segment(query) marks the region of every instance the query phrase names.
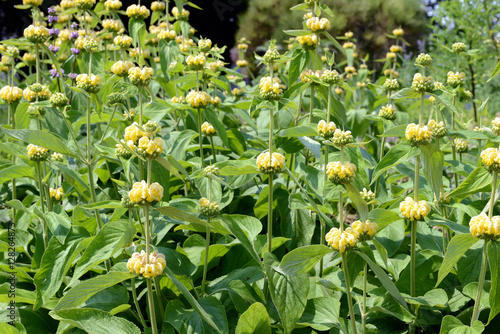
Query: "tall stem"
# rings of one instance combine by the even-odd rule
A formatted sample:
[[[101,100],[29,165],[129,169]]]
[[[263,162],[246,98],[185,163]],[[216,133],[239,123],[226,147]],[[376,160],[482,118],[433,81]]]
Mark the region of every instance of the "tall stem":
[[[206,277],[208,269],[208,264],[209,252],[211,233],[209,225],[211,224],[211,216],[208,216],[207,219],[208,226],[206,228],[206,236],[205,251],[204,264],[202,281],[201,292],[201,297],[203,298],[205,290],[206,281]],[[209,203],[211,203],[212,191],[211,192],[212,186],[212,178],[208,178],[208,199]]]
[[[479,314],[479,309],[482,292],[484,284],[487,266],[487,246],[488,242],[487,238],[484,242],[483,249],[481,269],[476,297],[470,326],[472,327],[475,321],[478,320]]]
[[[493,213],[493,209],[496,202],[495,195],[496,197],[497,180],[498,176],[498,172],[494,172],[493,175],[492,188],[490,202],[489,211],[488,216],[490,220],[491,220]]]
[[[8,103],[8,112],[9,116],[8,120],[12,124],[10,124],[12,129],[15,129],[15,115],[14,111],[12,107],[12,103]],[[14,177],[12,180],[12,200],[15,200],[17,197],[16,183],[16,179]],[[12,215],[14,223],[16,220],[16,209],[12,208],[13,215]],[[12,155],[12,160],[14,166],[16,163],[16,155]]]
[[[211,146],[213,157],[214,161],[213,162],[214,165],[217,161],[216,160],[216,153],[213,141],[213,137],[211,135],[209,138]]]
[[[91,124],[91,102],[89,96],[87,99],[87,157],[87,161],[86,161],[88,168],[89,182],[93,204],[97,202],[96,195],[95,184],[93,174],[93,168],[92,153],[91,149],[92,145]],[[99,230],[102,229],[102,224],[99,213],[98,209],[95,209],[94,212],[96,220]],[[109,270],[109,263],[105,262],[108,270]]]
[[[42,173],[41,162],[39,161],[38,160],[37,165],[38,183],[39,189],[39,193],[42,210],[43,213],[46,214],[44,199],[44,192],[42,180]],[[43,237],[45,247],[47,247],[48,242],[47,237],[48,239],[47,232],[47,228],[43,220],[41,220]]]
[[[352,329],[354,334],[357,334],[356,324],[354,311],[352,298],[351,293],[350,279],[348,269],[347,259],[347,255],[346,252],[342,252],[342,265],[344,273],[346,285],[348,303],[351,322],[353,329]]]
[[[144,328],[145,326],[146,328],[146,323],[144,319],[138,302],[135,284],[135,277],[132,277],[131,282],[132,293],[134,302],[140,321]]]
[[[364,266],[363,277],[363,292],[362,319],[362,333],[365,334],[366,330],[366,315],[367,317],[366,310],[366,302],[367,296],[366,292],[367,288],[367,264],[366,262]]]
[[[199,146],[202,169],[203,168],[205,167],[204,163],[203,144],[202,129],[201,131],[202,121],[202,109],[200,108],[198,108],[198,124],[199,142]]]

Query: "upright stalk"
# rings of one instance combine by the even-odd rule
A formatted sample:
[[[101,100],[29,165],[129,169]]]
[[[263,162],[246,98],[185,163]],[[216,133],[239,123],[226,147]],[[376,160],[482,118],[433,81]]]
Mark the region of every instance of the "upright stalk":
[[[367,317],[366,310],[366,302],[367,296],[366,292],[367,288],[367,264],[366,262],[364,266],[363,277],[363,292],[362,311],[362,333],[365,334],[366,332],[366,315]]]
[[[87,155],[87,159],[86,163],[88,168],[89,182],[93,204],[97,202],[96,197],[96,193],[94,180],[93,173],[93,166],[91,146],[92,145],[91,140],[92,140],[91,129],[91,105],[90,96],[87,99]],[[98,209],[95,209],[94,212],[97,223],[99,230],[102,229],[102,224],[99,213]],[[109,265],[106,261],[106,266],[109,271],[108,265]]]
[[[146,328],[146,323],[143,317],[138,301],[136,289],[135,284],[135,277],[132,277],[131,282],[132,293],[134,302],[140,321],[144,328],[145,326]]]
[[[8,103],[8,112],[9,116],[8,121],[10,121],[12,130],[13,129],[15,129],[15,116],[14,111],[12,107],[12,103]],[[16,179],[14,177],[12,180],[12,200],[15,200],[17,197],[16,183]],[[12,210],[13,214],[14,215],[12,215],[14,223],[16,220],[16,210],[14,207]],[[12,155],[12,160],[14,166],[16,162],[16,155]]]
[[[349,276],[347,260],[347,256],[346,252],[342,252],[342,266],[344,273],[346,285],[348,303],[351,322],[353,329],[353,334],[357,334],[356,324],[354,311],[351,293],[350,277]]]
[[[203,140],[201,127],[202,125],[202,109],[200,108],[197,109],[198,113],[198,125],[199,143],[199,148],[200,152],[201,164],[202,168],[205,168],[204,162],[203,145]]]
[[[482,257],[481,270],[479,279],[478,288],[476,296],[475,301],[473,312],[470,325],[472,327],[475,321],[478,320],[479,314],[479,309],[482,292],[484,284],[487,266],[487,245],[489,240],[485,239],[484,241]]]
[[[202,282],[200,297],[203,298],[205,290],[206,281],[206,277],[208,269],[208,264],[209,252],[211,233],[209,225],[211,224],[211,216],[208,216],[207,219],[208,226],[206,228],[206,236],[205,251],[204,264]],[[211,204],[211,198],[212,180],[211,176],[208,180],[208,200]]]
[[[157,329],[155,309],[153,297],[152,285],[152,281],[150,277],[146,279],[147,283],[148,295],[148,301],[150,314],[150,318],[152,329],[152,333],[154,334],[158,333]],[[146,205],[144,209],[145,213],[145,230],[146,252],[146,262],[149,266],[150,261],[149,256],[150,258],[150,244],[151,240],[149,216],[149,205]],[[151,159],[147,159],[147,188],[149,189],[151,181]]]
[[[43,213],[46,214],[46,212],[44,200],[44,190],[42,180],[42,171],[41,162],[39,161],[38,160],[37,165],[38,183],[39,189],[39,193],[42,210]],[[45,221],[41,220],[43,234],[43,238],[45,247],[47,247],[48,241],[47,231],[47,227],[44,222]]]
[[[339,196],[339,206],[338,204],[340,232],[343,232],[344,230],[344,226],[343,222],[344,220],[343,213],[344,209],[343,196],[343,191],[340,191]],[[343,164],[343,160],[344,146],[341,146],[340,151],[340,163]]]

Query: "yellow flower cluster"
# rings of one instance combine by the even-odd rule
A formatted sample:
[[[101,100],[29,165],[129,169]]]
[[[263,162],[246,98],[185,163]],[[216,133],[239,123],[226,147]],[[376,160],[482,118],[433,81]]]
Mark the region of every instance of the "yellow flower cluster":
[[[273,174],[282,171],[285,165],[285,158],[282,154],[275,152],[272,153],[272,159],[269,152],[263,152],[257,157],[256,164],[259,171],[266,174]]]
[[[110,19],[104,19],[103,21],[102,19],[102,24],[103,28],[111,32],[118,32],[123,28],[123,24],[122,23],[120,20]]]
[[[401,28],[398,28],[394,29],[392,33],[393,33],[394,36],[399,37],[403,36],[404,34],[404,30]]]
[[[349,42],[346,42],[341,46],[345,49],[353,49],[355,48],[355,44],[353,42],[347,41]]]
[[[342,232],[337,228],[333,228],[327,233],[325,237],[327,245],[338,251],[342,253],[354,247],[357,242],[359,237],[359,233],[350,227],[349,227]]]
[[[28,5],[40,7],[43,2],[43,0],[23,0],[23,5]]]
[[[126,11],[127,16],[139,20],[143,20],[149,17],[150,13],[149,8],[148,10],[146,6],[136,5],[135,4],[129,6]]]
[[[433,131],[432,127],[427,125],[421,126],[417,124],[412,123],[407,126],[405,133],[406,138],[409,140],[412,145],[425,145],[430,143],[432,137]]]
[[[137,86],[142,87],[147,86],[150,84],[152,77],[153,73],[153,69],[149,67],[143,67],[142,69],[139,67],[133,67],[128,70],[128,77],[131,83]]]
[[[467,48],[465,44],[461,42],[457,42],[452,45],[452,51],[458,54],[462,52],[466,51]]]
[[[183,8],[182,9],[181,13],[177,7],[173,7],[171,11],[176,20],[187,20],[190,14],[191,13]]]
[[[90,76],[86,74],[79,74],[76,79],[76,81],[77,87],[82,89],[88,92],[89,93],[97,93],[99,92],[101,88],[101,84],[102,80],[100,76],[98,75],[91,74]]]
[[[0,89],[0,97],[4,102],[9,103],[15,103],[19,101],[23,96],[23,91],[19,87],[13,86],[5,86]]]
[[[154,159],[160,155],[163,151],[164,147],[164,143],[161,137],[157,137],[152,140],[146,136],[144,136],[139,139],[137,150],[139,154],[148,159]]]
[[[201,127],[201,130],[205,136],[212,136],[216,134],[216,131],[212,125],[208,122],[204,122]]]
[[[454,88],[456,87],[463,86],[465,82],[465,73],[463,72],[457,72],[449,71],[447,74],[447,84],[448,84]]]
[[[381,108],[378,115],[383,118],[389,120],[395,120],[397,116],[397,114],[396,110],[392,104],[387,104]]]
[[[437,138],[441,138],[445,136],[446,136],[447,132],[448,132],[445,126],[443,121],[440,121],[438,124],[435,120],[431,119],[428,123],[428,126],[432,127],[433,135],[434,136]]]
[[[153,183],[148,187],[146,181],[142,180],[141,182],[137,182],[133,184],[133,188],[129,191],[129,196],[132,203],[142,205],[151,205],[155,203],[160,201],[163,197],[163,193],[164,189],[158,182]]]
[[[427,202],[424,200],[415,202],[411,197],[406,197],[404,201],[400,203],[399,208],[404,218],[410,219],[412,221],[421,220],[428,215],[431,209]]]
[[[174,103],[178,103],[180,104],[185,102],[185,100],[183,96],[175,96],[171,98],[171,102]]]
[[[303,83],[308,83],[313,82],[311,78],[307,77],[310,76],[314,76],[320,79],[322,75],[321,71],[315,71],[315,72],[309,69],[305,69],[300,75],[300,78]]]
[[[237,97],[242,96],[244,93],[244,88],[235,87],[231,92],[232,94],[233,95]]]
[[[130,151],[126,149],[126,145],[127,146],[133,151],[137,150],[136,149],[136,145],[132,140],[128,140],[126,143],[124,140],[120,140],[120,143],[116,144],[115,149],[115,153],[117,157],[125,159],[130,159],[132,155]]]
[[[73,0],[77,8],[85,10],[92,9],[92,8],[95,4],[95,0]]]
[[[202,70],[206,62],[206,59],[204,55],[200,54],[199,55],[193,56],[191,55],[187,57],[186,62],[190,69],[198,71],[198,70]]]
[[[116,11],[120,9],[121,9],[122,5],[121,1],[117,0],[106,0],[104,4],[106,10],[111,11]]]
[[[50,198],[56,201],[60,201],[64,193],[62,187],[60,187],[56,189],[52,188],[49,189]]]
[[[30,25],[24,31],[24,37],[34,44],[41,43],[45,42],[49,37],[50,36],[49,31],[46,27],[42,26]]]
[[[175,40],[176,36],[177,37],[175,32],[176,31],[167,29],[163,29],[157,34],[158,39],[171,40]]]
[[[128,76],[128,72],[134,65],[132,62],[128,61],[123,61],[119,60],[113,64],[111,68],[111,72],[115,75],[122,77],[124,77]]]
[[[192,91],[194,90],[190,91],[186,97],[186,100],[189,105],[194,108],[199,108],[206,107],[207,105],[211,100],[211,98],[209,94],[205,92],[201,91],[202,92]]]
[[[154,11],[164,11],[165,9],[165,3],[161,1],[155,1],[151,3],[151,10]]]
[[[397,53],[401,53],[403,49],[402,50],[402,46],[396,45],[392,45],[390,48],[390,52]]]
[[[147,264],[147,254],[143,249],[140,253],[136,252],[132,254],[132,257],[128,260],[127,264],[127,268],[131,273],[135,273],[137,275],[141,275],[146,278],[155,277],[162,274],[164,269],[166,266],[165,256],[156,250],[152,253],[149,254],[149,264]]]
[[[243,59],[238,59],[236,63],[237,66],[240,67],[246,67],[248,64],[247,60]]]
[[[210,103],[215,106],[216,106],[220,105],[221,101],[220,97],[216,96],[217,97],[212,97]]]
[[[133,40],[130,36],[124,35],[118,35],[120,36],[116,36],[113,41],[115,45],[116,45],[123,49],[128,49],[131,45],[133,41]]]
[[[313,32],[321,32],[330,29],[331,25],[329,20],[325,18],[314,17],[310,17],[312,18],[307,19],[306,24],[308,28],[309,29]]]
[[[73,0],[61,0],[60,3],[61,8],[63,8],[65,10],[70,9],[76,6]]]
[[[348,31],[344,33],[344,35],[345,37],[351,39],[349,38],[353,38],[354,35],[352,31]]]
[[[331,140],[334,144],[334,145],[339,147],[344,146],[354,141],[351,131],[343,131],[339,129],[336,129]]]
[[[36,101],[37,94],[38,96],[38,101],[44,101],[50,99],[50,98],[52,94],[50,90],[49,90],[45,87],[40,91],[37,93],[32,90],[28,87],[23,90],[23,96],[28,102],[32,102]]]
[[[468,152],[469,148],[469,141],[461,138],[455,138],[454,141],[454,143],[457,153],[464,153]]]
[[[146,136],[144,132],[138,128],[138,124],[135,121],[133,124],[126,128],[125,129],[124,139],[127,141],[131,140],[133,143],[137,144],[139,140],[141,137]]]
[[[313,49],[316,47],[317,43],[317,35],[315,34],[309,34],[311,35],[299,36],[298,35],[297,40],[301,47],[305,48],[306,49]]]
[[[207,52],[211,49],[212,45],[212,41],[209,39],[200,39],[198,42],[198,46],[202,52]]]
[[[500,216],[494,216],[490,219],[484,212],[479,215],[471,218],[469,223],[470,231],[473,237],[482,239],[493,240],[497,240],[500,236]]]
[[[219,69],[219,68],[224,67],[224,62],[220,61],[222,60],[216,60],[218,61],[211,62],[207,64],[207,67],[210,71],[215,72]]]
[[[334,122],[330,122],[328,123],[324,120],[320,120],[318,123],[317,130],[319,135],[326,139],[328,139],[332,137],[333,136],[336,129],[336,126]]]
[[[54,151],[51,155],[51,160],[58,162],[62,162],[63,160],[63,155],[59,153],[55,152]]]
[[[432,59],[430,55],[423,53],[422,53],[416,58],[415,63],[416,65],[425,66],[430,66],[432,62]]]
[[[354,221],[351,225],[351,228],[359,234],[358,240],[361,241],[370,240],[377,231],[379,226],[375,223],[370,222],[370,220],[366,220],[366,222],[363,222],[359,220],[356,220],[358,221]]]
[[[388,76],[391,75],[395,78],[399,78],[399,72],[395,71],[397,70],[390,69],[386,69],[385,71],[384,69],[384,76]]]
[[[339,74],[336,70],[324,70],[321,74],[320,78],[322,82],[324,82],[330,85],[337,84],[339,84],[341,81],[342,80]]]
[[[205,168],[203,172],[203,173],[205,177],[211,177],[213,176],[218,177],[220,174],[218,167],[217,167],[214,165],[210,165],[206,167]]]
[[[417,73],[416,73],[413,78],[411,88],[417,92],[432,92],[435,88],[434,80],[431,76],[425,77],[421,75],[423,74]]]
[[[23,61],[27,63],[34,63],[36,60],[36,55],[31,53],[26,52],[26,53],[23,54]]]
[[[284,85],[281,84],[281,80],[275,76],[271,83],[271,76],[265,76],[260,79],[259,86],[260,93],[261,97],[267,100],[278,100],[282,97]]]
[[[355,173],[357,169],[355,165],[349,162],[342,163],[337,161],[328,163],[327,167],[326,172],[329,178],[329,180],[335,184],[347,184],[351,183],[354,179]]]
[[[27,147],[27,151],[28,159],[32,161],[43,161],[47,160],[48,156],[49,156],[48,149],[36,145],[30,144]]]
[[[375,194],[370,190],[365,189],[367,188],[363,188],[363,191],[360,192],[361,197],[368,203],[374,200],[375,198]]]
[[[207,199],[203,197],[199,200],[199,210],[201,214],[207,217],[211,217],[216,216],[220,214],[220,211],[218,203],[216,201],[212,202],[211,202]]]
[[[492,127],[492,131],[497,135],[500,135],[500,117],[496,117],[491,123]]]
[[[487,148],[481,152],[481,157],[482,163],[487,170],[491,172],[500,172],[500,153],[498,149],[494,148]]]
[[[387,52],[386,54],[386,58],[392,60],[396,59],[396,53],[392,52]]]

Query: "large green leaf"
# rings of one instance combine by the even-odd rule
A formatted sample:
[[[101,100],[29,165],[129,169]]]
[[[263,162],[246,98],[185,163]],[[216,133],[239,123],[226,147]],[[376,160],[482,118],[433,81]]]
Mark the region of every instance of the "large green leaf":
[[[284,273],[290,276],[298,274],[306,274],[327,254],[334,251],[328,247],[324,245],[310,245],[297,248],[286,254],[281,261],[279,267],[282,271]]]
[[[265,306],[263,304],[256,302],[249,307],[240,317],[235,330],[235,334],[271,334],[271,328],[270,319]]]
[[[204,227],[213,227],[205,221],[200,219],[197,217],[184,211],[172,206],[166,206],[164,207],[159,207],[155,208],[156,210],[165,215],[171,218],[176,219],[182,221],[186,223],[192,224]]]
[[[276,269],[278,262],[272,253],[266,252],[264,255],[264,260],[268,281],[270,294],[276,308],[280,317],[285,334],[290,334],[293,330],[297,322],[300,318],[306,306],[309,289],[309,276],[306,274],[298,274],[290,276],[280,272]]]
[[[138,327],[131,322],[121,317],[113,316],[108,312],[96,309],[86,308],[73,308],[71,309],[64,309],[51,311],[50,314],[53,318],[70,324],[83,330],[89,334],[140,334],[141,332]]]
[[[59,301],[54,310],[69,309],[77,307],[84,303],[91,297],[101,291],[109,287],[126,280],[137,276],[128,272],[116,271],[111,271],[105,275],[101,275],[84,281],[67,292]]]
[[[20,140],[29,143],[40,146],[52,151],[76,158],[77,156],[73,151],[69,149],[67,145],[63,140],[51,133],[45,131],[24,129],[20,130],[9,130],[4,128],[0,128],[0,132],[3,132],[6,136]]]
[[[223,226],[232,234],[236,237],[249,253],[252,257],[257,263],[261,264],[261,260],[259,255],[256,250],[254,245],[255,237],[260,233],[262,229],[262,225],[260,221],[255,218],[250,216],[236,215],[222,215],[220,219]]]
[[[405,143],[400,143],[391,148],[376,167],[373,173],[372,179],[371,183],[375,182],[382,173],[391,168],[401,163],[408,161],[411,158],[421,153],[420,149]]]
[[[77,264],[72,279],[68,285],[71,285],[84,274],[98,264],[111,257],[116,252],[124,247],[126,243],[130,241],[131,238],[129,224],[127,220],[116,220],[118,221],[107,222],[90,243]]]
[[[379,208],[372,210],[368,213],[367,218],[369,220],[378,224],[378,230],[382,229],[391,223],[396,221],[402,219],[400,215],[397,213],[393,211],[388,210]]]
[[[361,196],[359,191],[354,185],[350,184],[346,184],[345,186],[346,188],[348,197],[349,197],[356,208],[358,213],[359,214],[362,221],[365,221],[368,213],[368,206],[366,202]]]
[[[398,290],[396,286],[381,267],[373,261],[369,256],[364,253],[359,251],[355,251],[358,255],[362,257],[374,272],[380,282],[393,298],[402,306],[408,311],[408,307],[406,302]]]
[[[146,38],[147,32],[146,25],[144,21],[145,20],[139,20],[133,18],[129,20],[129,29],[130,35],[133,39],[134,45],[139,46],[140,44],[141,48],[145,48]]]
[[[492,320],[500,311],[500,245],[498,241],[490,241],[487,247],[488,255],[488,259],[491,275],[491,288],[489,298],[490,306],[491,308],[489,317],[488,322]]]
[[[226,128],[214,110],[210,108],[206,108],[205,111],[205,116],[209,122],[213,125],[216,131],[217,135],[222,141],[225,147],[228,147],[228,140]]]
[[[461,201],[470,195],[475,193],[489,190],[491,188],[492,178],[491,174],[483,167],[478,167],[473,170],[461,184],[448,195],[451,198],[455,199],[456,203]]]
[[[440,149],[433,144],[419,146],[422,153],[423,163],[423,169],[425,176],[427,180],[431,185],[434,192],[435,197],[439,198],[443,182],[442,183],[443,174],[444,156]]]
[[[451,315],[446,315],[441,322],[441,326],[439,334],[478,334],[482,333],[484,329],[484,325],[478,320],[475,321],[472,327],[465,325],[457,318]]]
[[[39,271],[35,274],[34,281],[36,288],[36,300],[34,306],[35,310],[43,306],[59,289],[67,272],[70,268],[73,260],[77,255],[75,251],[80,241],[89,235],[87,231],[81,227],[73,227],[66,239],[64,244],[61,244],[57,238],[51,238],[42,258]]]
[[[24,177],[34,178],[34,168],[27,165],[22,165],[18,164],[0,170],[0,184],[3,184],[12,180],[12,179]]]
[[[309,299],[305,310],[300,320],[300,323],[305,323],[314,329],[320,331],[325,331],[329,330],[338,324],[339,320],[340,306],[340,301],[334,298],[328,297],[318,297],[320,298]]]
[[[441,282],[448,274],[453,268],[453,267],[457,262],[471,246],[475,244],[479,239],[475,238],[469,233],[465,233],[463,234],[455,235],[451,240],[448,245],[446,253],[443,261],[438,273],[438,279],[436,285],[437,287]]]
[[[65,211],[61,211],[60,206],[57,212],[47,212],[45,220],[49,228],[53,235],[53,236],[57,238],[60,244],[64,244],[67,236],[70,231],[71,227],[71,221]]]
[[[314,124],[303,124],[305,125],[301,125],[294,127],[281,130],[278,134],[278,136],[283,137],[291,137],[312,136],[317,136],[318,134],[316,127]]]

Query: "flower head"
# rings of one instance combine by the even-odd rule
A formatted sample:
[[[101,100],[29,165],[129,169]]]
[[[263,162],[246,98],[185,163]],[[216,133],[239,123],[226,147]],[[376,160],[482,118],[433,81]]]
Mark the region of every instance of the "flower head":
[[[60,187],[56,189],[52,188],[49,189],[50,198],[56,201],[60,201],[64,193],[63,189],[64,188]]]
[[[272,83],[270,76],[265,76],[260,79],[259,86],[260,94],[264,99],[269,100],[278,100],[282,98],[284,86],[281,83],[280,79],[276,77],[273,78]]]
[[[216,130],[214,128],[210,123],[206,122],[204,122],[201,127],[201,129],[202,133],[206,136],[213,136],[216,134]]]
[[[399,208],[404,218],[410,219],[412,221],[421,220],[428,215],[431,209],[427,202],[424,200],[415,202],[411,197],[406,197],[404,201],[400,203]]]
[[[317,129],[319,135],[326,139],[332,138],[336,129],[336,126],[334,122],[330,122],[328,123],[324,120],[320,120],[318,124]]]
[[[337,161],[335,162],[331,162],[327,164],[326,174],[328,175],[329,180],[335,184],[347,184],[351,183],[354,179],[355,173],[357,169],[355,165],[349,162],[342,163]]]
[[[268,174],[272,174],[280,172],[284,168],[285,164],[285,157],[279,153],[273,151],[272,159],[269,152],[265,152],[258,155],[256,163],[258,170],[263,173]]]
[[[374,200],[375,199],[375,195],[371,190],[364,188],[363,187],[363,191],[360,192],[361,197],[368,203]]]
[[[201,91],[202,92],[195,91],[191,90],[186,97],[186,101],[194,108],[199,108],[206,107],[209,102],[210,102],[211,98],[209,94],[205,92]]]
[[[78,88],[80,88],[88,92],[89,93],[95,93],[95,94],[99,92],[101,88],[101,84],[102,80],[100,76],[98,75],[91,74],[90,76],[86,74],[79,74],[76,79],[76,83]]]
[[[153,69],[149,67],[143,67],[142,69],[139,67],[133,67],[128,70],[128,77],[132,84],[137,85],[135,86],[142,87],[147,86],[150,84],[152,77],[153,73]]]
[[[308,28],[309,29],[313,32],[321,32],[330,29],[331,25],[329,20],[326,18],[312,17],[308,19],[307,18],[306,24]]]
[[[431,76],[425,77],[420,74],[421,73],[416,73],[413,78],[411,88],[415,91],[420,93],[425,92],[432,92],[435,88],[434,80]]]
[[[464,153],[468,152],[469,148],[469,141],[461,138],[455,138],[454,140],[454,144],[457,151],[457,153]]]
[[[412,123],[407,126],[405,133],[406,138],[409,140],[412,145],[425,145],[430,143],[432,136],[432,127],[427,125],[421,126],[417,124]]]
[[[370,222],[370,220],[366,220],[365,222],[358,220],[356,221],[355,221],[351,224],[351,228],[359,234],[359,236],[358,240],[361,241],[370,240],[377,231],[379,226],[375,223]]]
[[[354,140],[353,135],[352,137],[351,131],[343,131],[339,129],[336,129],[331,140],[335,146],[340,147],[341,147],[353,142]]]
[[[144,181],[134,183],[132,190],[130,190],[129,195],[131,202],[135,204],[144,205],[152,205],[160,201],[163,197],[163,188],[158,182],[152,183],[148,188],[146,181],[142,180]]]
[[[207,199],[203,197],[199,200],[199,210],[201,214],[207,217],[212,217],[220,215],[220,211],[218,203],[216,201],[212,202],[211,202]]]
[[[469,223],[470,231],[473,237],[482,239],[491,240],[497,240],[500,236],[500,216],[494,216],[490,219],[485,213],[481,213],[480,215],[472,217]]]
[[[23,91],[19,87],[13,86],[5,86],[0,89],[0,97],[4,102],[9,103],[15,103],[19,101],[23,96]]]
[[[165,256],[156,250],[149,254],[149,265],[147,262],[147,255],[143,249],[140,253],[136,252],[132,254],[132,257],[128,260],[127,264],[127,268],[131,273],[135,273],[137,275],[141,275],[146,278],[155,277],[162,274],[164,269],[166,266]]]
[[[397,114],[396,110],[392,104],[387,104],[380,109],[378,115],[383,118],[389,120],[395,120],[397,116]]]
[[[492,172],[500,172],[500,153],[498,149],[494,148],[487,148],[481,152],[481,158],[483,166],[489,171]]]
[[[30,144],[27,147],[27,151],[28,159],[32,161],[43,161],[47,160],[49,155],[48,150],[48,149],[36,145]]]
[[[354,247],[357,242],[359,237],[359,233],[350,227],[349,227],[342,232],[337,228],[333,228],[326,234],[325,238],[328,245],[334,249],[342,253]]]
[[[142,6],[133,4],[134,5],[129,6],[126,11],[127,16],[128,16],[137,20],[143,20],[149,17],[150,13],[149,8],[148,10],[146,6]]]

